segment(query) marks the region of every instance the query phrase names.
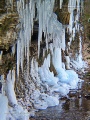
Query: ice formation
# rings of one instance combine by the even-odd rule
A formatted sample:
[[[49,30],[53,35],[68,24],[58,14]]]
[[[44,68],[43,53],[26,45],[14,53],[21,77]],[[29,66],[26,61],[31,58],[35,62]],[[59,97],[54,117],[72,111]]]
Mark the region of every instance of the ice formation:
[[[10,70],[8,75],[7,75],[6,88],[6,92],[9,102],[9,103],[12,107],[14,104],[17,104],[17,102],[14,90],[15,76],[15,71],[12,71],[12,74]]]
[[[6,96],[1,96],[4,97],[4,100],[2,103],[3,103],[1,106],[0,107],[1,109],[2,107],[5,109],[3,112],[0,112],[1,115],[1,113],[3,114],[6,109],[6,113],[7,114],[5,114],[7,118],[4,119],[4,118],[1,120],[13,119],[17,119],[28,120],[29,118],[29,114],[26,109],[25,111],[23,108],[23,107],[18,104],[17,101],[14,89],[15,77],[15,70],[10,71],[12,70],[10,70],[7,76],[6,87],[6,93],[7,97],[6,99],[5,97]],[[0,95],[0,103],[1,103],[1,99],[2,100]],[[8,103],[9,105],[12,107],[8,107]],[[6,102],[5,103],[3,102],[6,100]],[[3,105],[4,103],[5,104],[5,105]],[[3,107],[6,106],[5,107],[5,108]]]
[[[57,20],[57,15],[53,12],[55,0],[31,0],[26,2],[26,4],[24,0],[17,0],[17,9],[19,16],[20,23],[18,27],[20,27],[20,32],[18,33],[17,46],[17,74],[19,78],[19,67],[21,67],[23,73],[24,79],[24,84],[21,84],[21,88],[25,90],[25,99],[24,104],[21,99],[17,102],[14,89],[15,76],[15,72],[13,71],[9,71],[9,73],[7,76],[6,87],[6,91],[9,103],[12,107],[9,110],[10,114],[12,114],[12,117],[16,119],[28,120],[28,113],[27,110],[23,110],[23,109],[19,104],[18,106],[18,102],[23,106],[27,107],[28,110],[33,105],[35,109],[46,109],[46,108],[51,106],[55,106],[59,104],[59,100],[61,96],[67,96],[67,93],[68,95],[70,89],[76,89],[78,84],[79,80],[77,73],[70,69],[70,58],[69,54],[64,53],[64,57],[65,61],[62,60],[62,51],[67,52],[69,51],[71,43],[75,36],[75,31],[79,31],[79,25],[77,21],[79,20],[80,10],[80,0],[69,0],[68,5],[68,11],[70,14],[70,18],[69,25],[64,26],[64,25]],[[29,51],[31,43],[31,36],[33,35],[33,31],[34,21],[38,21],[39,25],[38,30],[38,57],[39,59],[40,51],[40,45],[42,41],[42,34],[44,34],[45,44],[46,42],[46,48],[43,49],[43,58],[45,58],[42,65],[38,68],[38,63],[35,58],[32,58],[31,63],[30,62],[30,51]],[[80,45],[78,61],[82,64],[81,45],[81,38],[80,40]],[[65,36],[65,32],[67,28],[67,31],[70,36],[69,38],[69,42],[66,44]],[[51,72],[50,70],[51,62],[56,71],[57,74],[56,77],[53,71]],[[27,62],[26,67],[27,65],[26,71],[22,68],[24,68],[24,58],[26,58]],[[74,20],[73,10],[77,8],[77,14]],[[63,0],[60,0],[60,8],[61,10],[63,4]],[[47,56],[44,55],[47,50]],[[73,25],[75,21],[75,26],[73,26]],[[51,45],[49,42],[52,41]],[[27,116],[24,117],[25,113]],[[50,49],[50,54],[49,52]],[[22,114],[19,113],[24,113]]]
[[[66,31],[62,28],[62,24],[57,20],[57,17],[55,13],[53,13],[54,4],[55,0],[44,0],[43,2],[40,0],[39,1],[38,3],[36,0],[30,0],[30,3],[28,3],[25,5],[24,6],[24,1],[20,0],[21,1],[17,1],[17,9],[19,14],[21,25],[21,29],[18,40],[17,45],[17,73],[19,76],[19,66],[21,65],[22,70],[23,68],[23,66],[24,52],[26,57],[27,55],[27,61],[29,64],[29,46],[31,42],[31,36],[33,33],[33,25],[34,19],[38,19],[39,21],[38,39],[38,57],[40,53],[40,43],[42,40],[42,33],[44,33],[46,43],[46,47],[48,51],[48,42],[53,39],[54,44],[54,48],[56,46],[61,46],[65,51],[65,46],[64,31]],[[37,13],[37,18],[34,17],[36,17],[35,14],[35,5],[36,3]],[[62,43],[62,39],[64,39],[63,41]],[[63,33],[63,37],[62,35]]]
[[[36,85],[39,81],[39,85],[44,85],[49,93],[49,98],[47,99],[51,99],[51,98],[55,100],[54,98],[54,92],[56,91],[60,93],[62,95],[66,95],[69,93],[69,89],[78,87],[77,86],[77,84],[79,80],[78,75],[72,70],[70,70],[70,60],[70,56],[68,55],[65,56],[66,62],[65,64],[62,60],[62,49],[63,51],[67,50],[67,53],[71,44],[72,39],[74,39],[76,29],[78,32],[79,28],[79,24],[76,22],[79,20],[80,10],[80,0],[76,1],[78,0],[71,1],[73,0],[69,0],[68,5],[68,11],[70,14],[70,18],[69,25],[65,27],[57,20],[57,16],[53,11],[55,0],[41,0],[37,1],[35,0],[31,0],[25,4],[23,0],[19,0],[21,1],[17,1],[17,9],[18,11],[21,24],[21,29],[17,43],[17,73],[19,76],[19,68],[20,64],[23,71],[23,64],[24,56],[28,57],[27,58],[27,66],[29,66],[29,46],[31,42],[31,35],[33,34],[33,30],[34,20],[38,20],[39,25],[38,32],[38,57],[39,59],[40,49],[40,44],[42,41],[42,35],[44,32],[44,36],[46,44],[46,50],[50,49],[51,52],[52,53],[47,55],[47,58],[45,58],[42,66],[38,68],[38,66],[37,62],[33,57],[31,63],[31,67],[30,74],[32,78]],[[48,107],[46,100],[41,101],[44,102],[42,104],[41,106],[40,98],[41,94],[40,92],[45,90],[44,89],[44,88],[37,94],[40,96],[36,96],[36,93],[32,93],[31,97],[32,96],[34,95],[33,99],[39,99],[36,101],[34,101],[34,106],[39,109],[39,107],[42,106],[42,110],[43,109]],[[68,46],[66,45],[65,36],[65,31],[67,27],[68,32],[70,35],[70,42],[68,42]],[[51,60],[55,68],[57,73],[57,77],[56,75],[55,77],[53,72],[50,72],[50,66]],[[75,17],[73,14],[74,9],[77,9],[77,14]],[[62,8],[63,0],[60,0],[60,9]],[[43,57],[45,57],[45,49],[43,49]],[[52,39],[53,43],[49,45],[49,41],[51,41]],[[74,22],[76,23],[74,27],[73,26]],[[80,56],[81,54],[79,56],[79,62],[80,60]],[[36,13],[36,8],[37,10],[37,16]],[[68,70],[65,69],[65,65],[66,67]],[[60,98],[56,97],[57,100]],[[81,52],[81,48],[79,52],[81,53]],[[55,103],[55,104],[56,105],[58,102]],[[53,96],[53,97],[51,97],[50,96]],[[51,56],[52,54],[52,58]]]
[[[6,120],[6,119],[8,112],[8,101],[7,97],[1,94],[0,95],[0,117],[2,120]]]
[[[62,7],[63,0],[60,0],[60,10]]]

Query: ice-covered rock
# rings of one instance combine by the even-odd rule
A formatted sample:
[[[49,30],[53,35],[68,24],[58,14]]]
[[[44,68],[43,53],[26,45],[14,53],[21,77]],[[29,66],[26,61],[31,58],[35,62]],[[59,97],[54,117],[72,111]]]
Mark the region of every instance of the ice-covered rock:
[[[14,108],[10,108],[9,111],[13,118],[16,120],[18,119],[19,120],[29,120],[29,115],[28,111],[23,109],[23,107],[19,105],[15,105],[15,106],[12,107]]]
[[[46,102],[48,106],[48,107],[55,106],[59,104],[59,100],[55,97],[54,96],[50,96],[44,93],[43,92],[40,96],[40,98]]]
[[[16,97],[14,89],[15,75],[15,71],[14,70],[12,71],[10,70],[7,76],[6,85],[6,94],[8,98],[9,103],[12,107],[14,104],[18,104],[17,103]]]
[[[7,97],[1,94],[0,95],[0,119],[5,120],[6,120],[6,118],[8,114],[8,101]]]

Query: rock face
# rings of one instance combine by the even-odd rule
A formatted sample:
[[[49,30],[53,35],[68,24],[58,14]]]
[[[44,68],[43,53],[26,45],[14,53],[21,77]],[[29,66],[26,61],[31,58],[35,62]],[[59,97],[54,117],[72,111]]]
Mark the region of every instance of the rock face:
[[[6,8],[7,10],[6,5],[6,4],[5,0],[0,0],[0,15],[4,14],[5,12],[6,14]]]
[[[0,21],[0,49],[5,49],[7,51],[8,50],[11,45],[12,47],[12,45],[15,41],[17,37],[16,38],[17,34],[17,31],[16,26],[18,23],[18,15],[15,10],[15,6],[16,8],[15,3],[13,0],[9,1],[10,0],[1,0],[0,3],[1,7],[0,5],[0,11],[1,9],[0,14],[1,14]],[[6,9],[3,9],[4,8]]]
[[[18,21],[17,20],[18,17],[16,13],[8,13],[10,14],[6,14],[3,16],[2,17],[0,20],[0,47],[1,49],[5,49],[8,50],[11,45],[12,47],[12,43],[13,45],[17,37],[17,33],[16,26]]]
[[[0,75],[4,74],[6,76],[9,70],[13,68],[14,66],[15,68],[15,55],[14,56],[13,52],[15,53],[15,50],[17,35],[18,32],[17,25],[19,21],[18,20],[18,16],[16,8],[16,0],[0,0]]]
[[[63,1],[62,6],[62,8],[60,10],[59,3],[60,5],[59,0],[56,0],[56,4],[55,5],[54,10],[57,15],[59,21],[64,25],[69,25],[70,17],[70,13],[68,11],[68,1],[67,0]],[[58,6],[58,7],[57,8],[57,6]]]

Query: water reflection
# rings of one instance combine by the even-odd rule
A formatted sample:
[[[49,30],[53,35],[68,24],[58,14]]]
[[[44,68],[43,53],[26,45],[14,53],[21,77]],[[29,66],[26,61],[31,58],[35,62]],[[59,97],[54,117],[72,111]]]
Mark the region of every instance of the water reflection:
[[[36,119],[37,120],[44,120],[44,118],[47,120],[47,119],[50,120],[56,120],[54,119],[59,120],[90,120],[90,100],[86,99],[85,96],[82,95],[79,99],[78,94],[77,92],[75,95],[75,96],[67,98],[69,99],[64,100],[60,100],[60,105],[58,106],[49,108],[43,111],[41,111],[37,112]]]

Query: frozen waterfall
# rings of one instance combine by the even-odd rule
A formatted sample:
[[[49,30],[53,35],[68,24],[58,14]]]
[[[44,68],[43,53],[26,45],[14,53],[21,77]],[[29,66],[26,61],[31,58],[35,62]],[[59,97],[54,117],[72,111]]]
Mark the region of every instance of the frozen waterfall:
[[[10,71],[9,72],[7,76],[7,83],[6,81],[7,87],[6,86],[7,91],[7,95],[9,102],[9,103],[13,108],[9,109],[11,113],[15,119],[19,119],[21,117],[23,120],[27,120],[29,115],[27,115],[25,119],[23,117],[23,115],[19,116],[18,112],[22,113],[23,112],[28,114],[28,109],[30,115],[31,113],[31,108],[32,108],[34,112],[34,109],[45,109],[48,107],[55,106],[59,104],[59,99],[63,96],[67,96],[68,92],[69,94],[70,89],[78,89],[78,82],[81,81],[78,77],[77,73],[73,70],[71,69],[70,65],[71,61],[69,52],[72,41],[74,40],[76,31],[79,32],[80,28],[80,26],[78,22],[79,21],[80,13],[80,1],[82,0],[69,0],[68,3],[67,8],[69,15],[70,13],[69,23],[68,25],[62,24],[58,19],[58,14],[57,16],[54,10],[56,0],[30,0],[26,1],[22,0],[17,0],[17,9],[19,16],[19,23],[18,28],[21,30],[18,32],[17,45],[17,72],[18,84],[20,81],[20,87],[24,93],[24,98],[18,98],[17,100],[14,89],[15,77],[15,72],[14,70]],[[34,27],[36,21],[38,24],[38,30],[37,45],[38,47],[37,58],[34,57],[30,55],[30,49],[32,41],[32,36],[34,33]],[[83,64],[82,61],[81,37],[79,36],[80,41],[79,45],[80,47],[79,52],[78,61]],[[61,10],[62,9],[64,4],[64,0],[60,0],[59,3],[59,10]],[[43,54],[40,59],[41,45],[43,43],[45,43],[45,47],[42,48]],[[20,71],[23,75],[23,83],[21,79],[19,82],[20,77],[19,79]],[[69,36],[68,41],[66,38],[66,32]],[[40,60],[44,61],[39,65],[39,60]],[[22,110],[23,105],[27,110]],[[76,14],[74,17],[74,10],[76,10]],[[18,104],[19,101],[20,107]],[[15,114],[12,112],[15,111]],[[19,109],[20,111],[16,110]]]

